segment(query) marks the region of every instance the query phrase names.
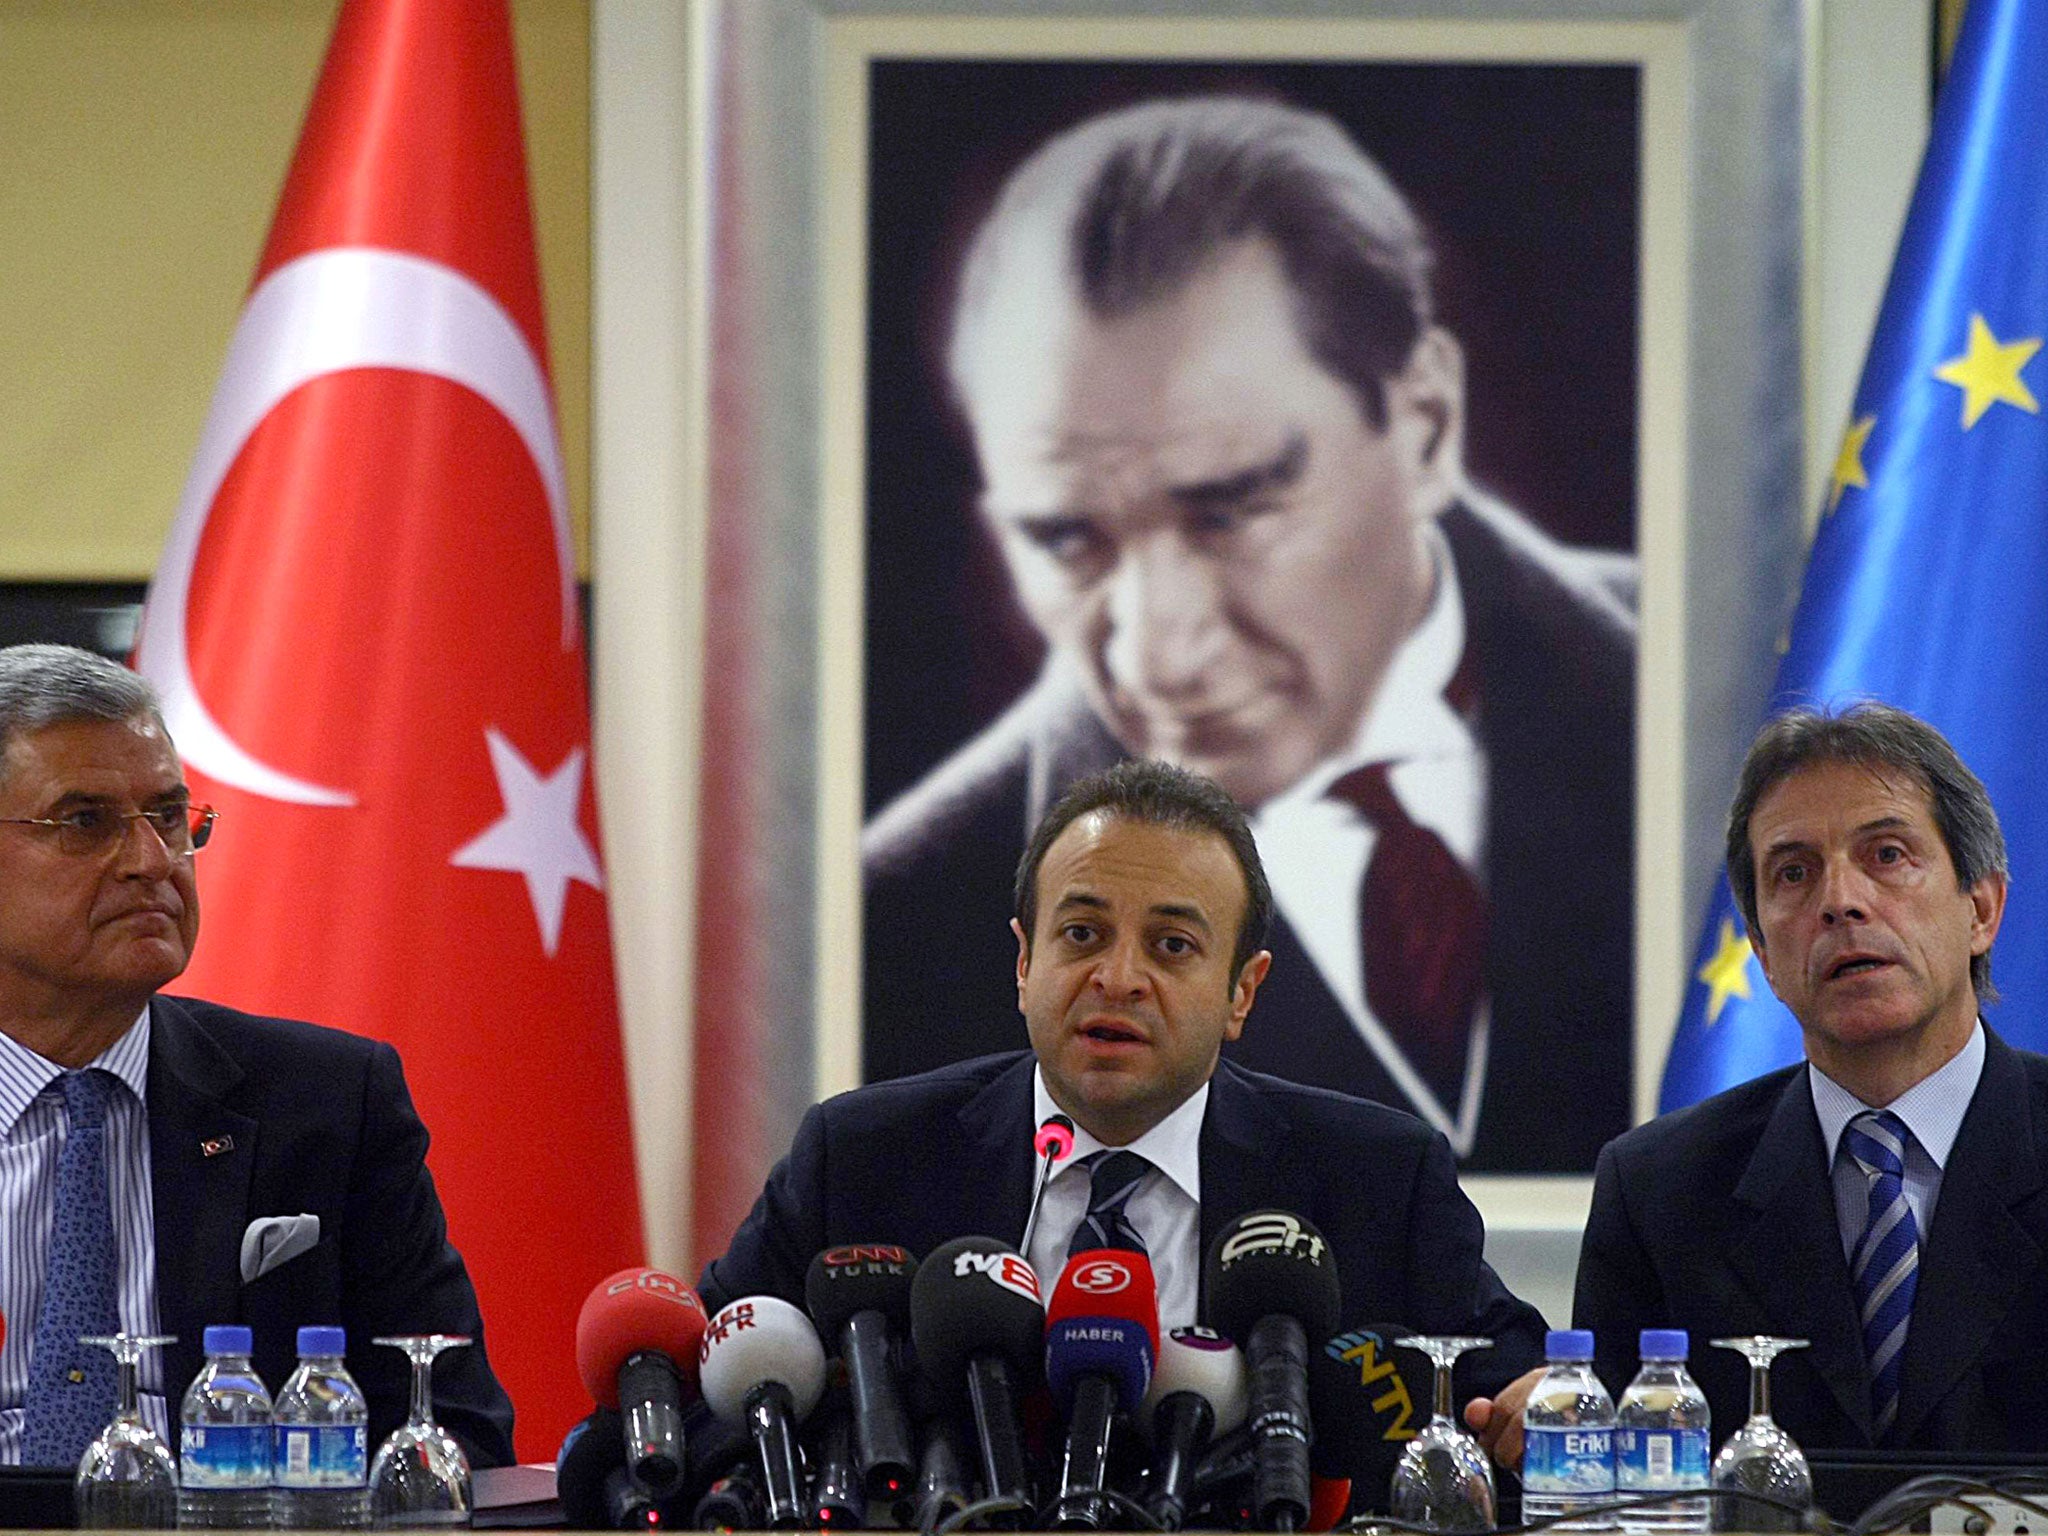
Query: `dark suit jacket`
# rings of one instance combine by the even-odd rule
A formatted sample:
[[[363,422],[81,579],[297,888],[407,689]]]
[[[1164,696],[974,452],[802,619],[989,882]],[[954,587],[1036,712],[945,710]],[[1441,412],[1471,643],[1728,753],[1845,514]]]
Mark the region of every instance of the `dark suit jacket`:
[[[1405,1113],[1223,1065],[1215,1072],[1200,1138],[1203,1252],[1229,1221],[1250,1210],[1274,1206],[1303,1216],[1321,1231],[1337,1260],[1346,1324],[1391,1320],[1422,1331],[1487,1335],[1497,1346],[1460,1364],[1461,1389],[1490,1392],[1542,1359],[1543,1319],[1511,1295],[1483,1259],[1481,1218],[1460,1190],[1445,1139]],[[1020,1242],[1034,1180],[1032,1054],[989,1057],[845,1093],[812,1108],[725,1255],[706,1266],[699,1288],[710,1310],[743,1295],[771,1293],[802,1305],[809,1263],[827,1245],[863,1241],[901,1244],[921,1256],[958,1235],[987,1235],[1013,1245]]]
[[[165,1380],[174,1425],[182,1395],[203,1363],[202,1332],[209,1324],[242,1323],[253,1328],[256,1371],[275,1393],[296,1366],[296,1329],[306,1324],[338,1324],[347,1330],[347,1363],[369,1400],[372,1447],[406,1418],[411,1370],[400,1351],[371,1344],[373,1336],[437,1331],[470,1335],[476,1344],[442,1354],[432,1376],[438,1422],[463,1441],[475,1465],[510,1464],[512,1406],[487,1364],[478,1302],[459,1255],[447,1241],[445,1219],[424,1160],[429,1138],[412,1105],[397,1054],[389,1045],[309,1024],[249,1015],[197,1000],[159,996],[153,1002],[148,1098],[160,1324],[179,1341],[165,1350]],[[319,1244],[245,1285],[238,1256],[245,1227],[255,1217],[301,1213],[320,1217]]]
[[[1490,1056],[1471,1168],[1582,1172],[1631,1119],[1635,619],[1632,560],[1564,548],[1500,505],[1473,499],[1441,518],[1465,606],[1469,653],[1479,672],[1477,731],[1489,765],[1485,866],[1492,911],[1487,976],[1491,1005]],[[1014,993],[1015,943],[1008,930],[1015,868],[1035,823],[1069,783],[1123,756],[1056,661],[1030,692],[987,730],[871,821],[863,838],[865,1077],[872,1081],[1026,1043]],[[1271,939],[1275,960],[1250,1026],[1225,1054],[1242,1065],[1406,1108],[1408,1104],[1282,918]]]
[[[1692,1369],[1709,1396],[1717,1442],[1746,1418],[1746,1370],[1737,1354],[1709,1346],[1714,1337],[1759,1333],[1808,1338],[1812,1346],[1780,1356],[1771,1376],[1773,1418],[1803,1447],[1872,1447],[1868,1376],[1821,1134],[1804,1066],[1779,1071],[1638,1128],[1608,1147],[1601,1157],[1578,1271],[1575,1318],[1596,1333],[1599,1372],[1615,1390],[1633,1376],[1638,1329],[1677,1326],[1692,1333]],[[2048,1058],[2016,1052],[1991,1034],[1983,1073],[1944,1171],[1931,1229],[1925,1236],[1913,1316],[1904,1353],[1900,1408],[1891,1444],[1992,1454],[2002,1450],[2048,1451],[2048,1177]]]

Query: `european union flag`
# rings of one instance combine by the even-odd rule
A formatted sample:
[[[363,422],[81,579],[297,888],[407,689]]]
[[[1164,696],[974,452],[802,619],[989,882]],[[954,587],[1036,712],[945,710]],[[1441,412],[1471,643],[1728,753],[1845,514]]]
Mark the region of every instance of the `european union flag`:
[[[1936,724],[1987,785],[2007,835],[2015,879],[1993,961],[2000,988],[2019,1003],[1999,1027],[2016,1045],[2048,1049],[2048,430],[2035,389],[2048,393],[2048,362],[2036,361],[2048,329],[2048,4],[2041,0],[1972,0],[1934,116],[1932,134],[1849,424],[1833,469],[1771,710],[1879,698]],[[1661,1108],[1670,1110],[1801,1057],[1799,1028],[1765,983],[1724,878],[1707,917],[1663,1083]]]

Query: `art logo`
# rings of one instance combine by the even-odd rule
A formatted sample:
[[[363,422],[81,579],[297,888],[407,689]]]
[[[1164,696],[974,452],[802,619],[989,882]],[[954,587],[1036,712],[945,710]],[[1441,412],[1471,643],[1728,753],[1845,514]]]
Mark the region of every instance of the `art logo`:
[[[1252,1254],[1284,1253],[1311,1263],[1321,1263],[1325,1244],[1321,1237],[1305,1229],[1299,1218],[1283,1212],[1272,1212],[1246,1218],[1238,1230],[1224,1245],[1219,1256],[1221,1263],[1227,1265]]]

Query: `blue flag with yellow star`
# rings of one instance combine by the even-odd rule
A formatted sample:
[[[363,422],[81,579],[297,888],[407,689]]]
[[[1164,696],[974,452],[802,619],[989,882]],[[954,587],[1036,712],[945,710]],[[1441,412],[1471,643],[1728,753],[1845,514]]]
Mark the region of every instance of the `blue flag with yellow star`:
[[[2036,392],[2048,393],[2048,362],[2037,358],[2048,330],[2048,0],[1972,0],[1936,107],[1929,144],[1849,423],[1833,472],[1770,709],[1879,698],[1937,725],[1987,785],[2007,835],[2014,880],[1993,963],[2000,990],[2016,1004],[1994,1022],[2012,1043],[2048,1050],[2048,428]],[[1799,1028],[1765,983],[1724,877],[1708,914],[1664,1077],[1660,1107],[1674,1109],[1801,1057]]]

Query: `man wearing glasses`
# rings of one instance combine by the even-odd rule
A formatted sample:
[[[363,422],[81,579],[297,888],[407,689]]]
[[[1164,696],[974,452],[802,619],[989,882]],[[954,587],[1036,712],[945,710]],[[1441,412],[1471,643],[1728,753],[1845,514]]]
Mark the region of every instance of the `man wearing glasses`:
[[[475,1336],[476,1347],[447,1354],[434,1373],[437,1417],[482,1465],[511,1461],[511,1404],[489,1370],[476,1299],[424,1164],[427,1139],[389,1045],[158,993],[186,969],[200,924],[194,857],[212,835],[216,812],[193,804],[151,688],[134,673],[80,649],[35,644],[0,650],[0,1319],[0,1462],[69,1467],[114,1411],[114,1359],[80,1335],[175,1335],[177,1343],[146,1352],[140,1375],[143,1415],[167,1437],[209,1324],[244,1323],[254,1329],[256,1370],[275,1388],[290,1371],[297,1326],[338,1323],[348,1330],[349,1366],[368,1395],[373,1445],[405,1418],[410,1372],[398,1351],[371,1347],[372,1335],[438,1331]]]

